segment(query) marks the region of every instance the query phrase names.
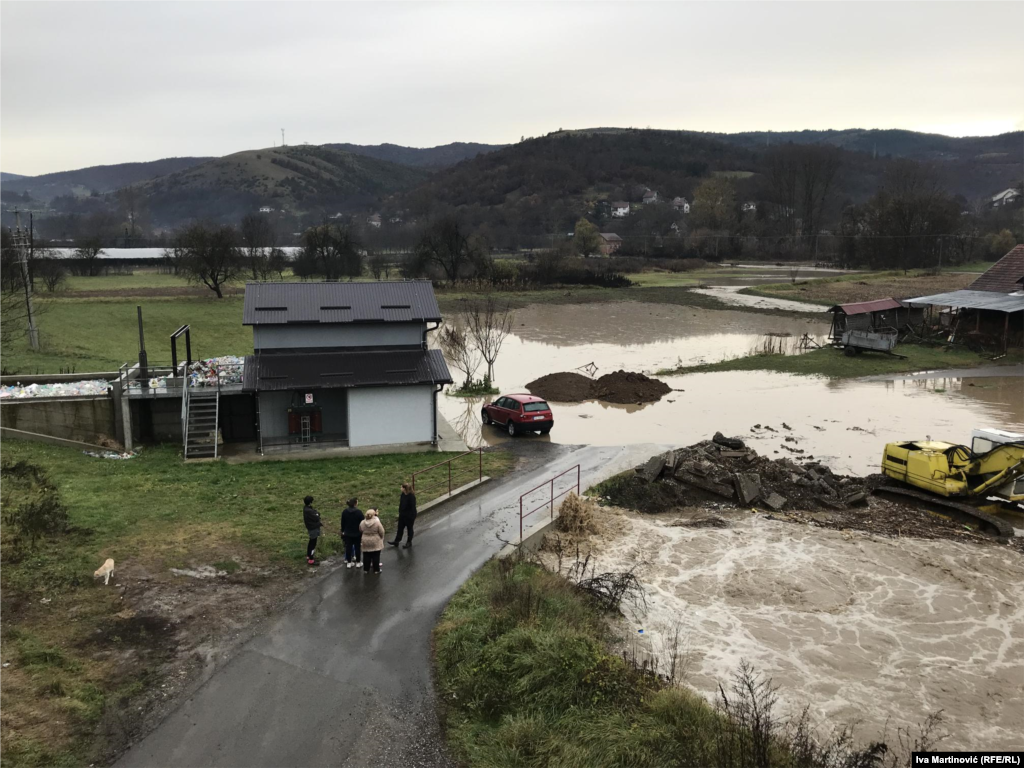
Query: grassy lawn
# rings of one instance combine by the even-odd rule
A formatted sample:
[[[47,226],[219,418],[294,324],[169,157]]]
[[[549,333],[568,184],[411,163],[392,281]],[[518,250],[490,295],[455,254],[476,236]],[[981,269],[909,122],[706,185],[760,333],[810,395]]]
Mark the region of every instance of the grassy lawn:
[[[837,304],[865,301],[889,297],[906,298],[936,294],[964,288],[976,279],[978,275],[948,272],[936,275],[918,269],[905,275],[902,271],[864,273],[792,283],[780,283],[745,288],[741,292],[745,294],[799,301],[830,306]]]
[[[892,374],[952,368],[968,368],[994,364],[990,359],[964,348],[902,344],[895,350],[908,358],[903,359],[878,353],[866,352],[853,357],[847,357],[841,349],[825,348],[798,355],[770,354],[756,354],[709,364],[661,370],[660,375],[673,375],[722,371],[762,370],[803,375],[816,375],[834,378],[849,378],[881,374]],[[997,364],[1014,364],[1024,361],[1024,350],[1014,350]]]
[[[447,741],[460,763],[472,767],[657,768],[762,766],[766,768],[821,768],[825,766],[882,765],[857,753],[836,734],[818,733],[791,720],[783,722],[765,695],[764,680],[751,671],[723,683],[731,702],[730,716],[689,689],[646,672],[611,650],[608,615],[598,604],[561,577],[532,564],[510,560],[490,562],[461,588],[446,608],[434,632],[435,665]]]
[[[306,536],[301,517],[302,497],[311,493],[325,521],[321,555],[339,551],[338,527],[344,498],[358,495],[362,509],[379,504],[385,527],[393,533],[400,484],[416,471],[452,456],[436,453],[229,465],[221,462],[184,465],[175,446],[148,447],[136,458],[121,462],[90,457],[71,449],[5,439],[3,449],[4,462],[26,461],[44,469],[69,511],[71,530],[63,535],[47,536],[19,554],[14,530],[5,517],[1,530],[3,559],[3,657],[2,726],[4,764],[15,766],[85,765],[103,757],[95,751],[117,739],[107,731],[124,701],[162,685],[161,671],[175,649],[164,646],[165,628],[211,633],[224,614],[242,626],[253,616],[252,603],[301,584],[308,568],[304,560]],[[33,496],[3,478],[5,515]],[[204,568],[223,570],[228,576],[202,582],[172,573],[171,568]],[[514,461],[507,453],[484,454],[484,472],[500,476]],[[92,572],[108,557],[115,559],[115,577],[108,588],[93,583]],[[463,472],[475,477],[477,459],[469,456]],[[149,596],[155,592],[175,596],[155,604]],[[249,589],[243,599],[229,597],[232,590]],[[208,605],[191,616],[194,605]]]

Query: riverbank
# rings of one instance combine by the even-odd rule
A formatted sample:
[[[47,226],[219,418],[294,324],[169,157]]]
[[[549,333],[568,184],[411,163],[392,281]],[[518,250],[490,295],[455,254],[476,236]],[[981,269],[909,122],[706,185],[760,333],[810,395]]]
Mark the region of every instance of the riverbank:
[[[380,505],[384,527],[393,532],[399,486],[413,472],[453,456],[437,453],[230,465],[222,462],[184,465],[175,446],[148,447],[134,458],[115,462],[68,449],[4,439],[4,464],[23,462],[44,472],[67,511],[71,528],[64,535],[45,535],[33,546],[18,547],[16,533],[6,518],[0,526],[3,558],[3,764],[17,767],[83,765],[99,761],[133,735],[142,707],[171,698],[188,679],[225,654],[253,622],[272,613],[306,585],[316,570],[304,564],[306,538],[301,519],[302,497],[311,493],[323,517],[325,535],[318,549],[328,571],[339,559],[338,526],[344,499],[357,495],[363,508]],[[5,514],[36,498],[36,490],[22,489],[6,469],[3,477]],[[484,454],[484,472],[494,478],[508,471],[515,459],[503,451]],[[116,562],[109,585],[93,581],[92,572],[108,557]]]
[[[976,280],[978,275],[973,273],[945,272],[937,274],[931,271],[912,270],[906,274],[901,271],[862,273],[810,280],[801,280],[743,288],[740,293],[745,295],[816,304],[825,308],[839,304],[858,302],[890,297],[897,298],[910,298],[930,295],[962,289]]]
[[[774,354],[754,354],[713,363],[684,366],[659,370],[657,375],[678,375],[727,371],[766,371],[833,378],[856,378],[944,369],[973,368],[992,365],[991,359],[962,347],[930,346],[915,344],[902,344],[896,351],[906,359],[878,353],[866,353],[851,357],[844,354],[843,350],[829,347],[814,350],[798,355]],[[999,364],[1010,366],[1020,363],[1024,357],[1024,350],[1012,350]]]

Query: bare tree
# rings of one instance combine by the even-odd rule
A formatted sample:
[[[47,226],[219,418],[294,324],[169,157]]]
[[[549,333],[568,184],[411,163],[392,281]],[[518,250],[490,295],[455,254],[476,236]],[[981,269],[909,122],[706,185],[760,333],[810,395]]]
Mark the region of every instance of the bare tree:
[[[298,277],[319,276],[331,281],[345,277],[357,277],[361,275],[363,266],[360,243],[352,229],[346,226],[331,224],[325,219],[321,225],[311,228],[304,233],[302,240],[303,245],[293,265],[293,270]]]
[[[465,375],[465,381],[462,387],[469,387],[472,383],[473,377],[481,362],[479,352],[473,345],[471,336],[461,325],[453,324],[446,324],[441,330],[438,336],[438,343],[444,355],[450,364]]]
[[[514,324],[515,312],[507,302],[501,307],[490,294],[485,300],[472,303],[467,316],[468,331],[480,355],[487,364],[487,382],[493,382],[493,367],[504,341],[511,332]]]
[[[371,256],[368,260],[368,266],[372,275],[375,280],[388,279],[390,270],[390,265],[386,257],[379,253]]]
[[[788,269],[788,274],[791,280],[791,283],[795,284],[800,273],[801,269],[799,266],[793,266]]]
[[[276,246],[276,237],[272,224],[266,216],[258,214],[247,214],[241,221],[239,235],[241,256],[254,281],[265,281],[275,274],[279,276],[283,270],[286,262],[284,252]]]
[[[236,249],[236,232],[229,226],[218,226],[196,222],[175,234],[173,247],[164,252],[175,263],[178,274],[183,274],[190,283],[205,285],[213,291],[218,298],[222,298],[225,284],[238,278],[243,273],[243,265]]]
[[[73,256],[77,261],[77,269],[79,273],[88,276],[95,276],[99,275],[101,268],[100,258],[104,253],[101,243],[101,238],[96,234],[79,239]]]
[[[423,270],[430,266],[435,266],[441,269],[448,281],[453,284],[468,274],[473,267],[481,267],[485,259],[478,243],[466,235],[461,225],[455,218],[446,217],[437,220],[426,229],[420,239],[416,249],[416,263]]]

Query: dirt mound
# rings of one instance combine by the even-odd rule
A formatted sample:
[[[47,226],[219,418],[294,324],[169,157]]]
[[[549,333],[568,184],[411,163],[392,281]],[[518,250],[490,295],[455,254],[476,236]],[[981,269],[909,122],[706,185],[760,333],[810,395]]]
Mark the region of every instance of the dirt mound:
[[[595,380],[574,372],[562,372],[546,375],[527,384],[527,389],[534,395],[556,402],[580,402],[591,398],[613,403],[625,404],[657,402],[672,389],[663,382],[640,373],[619,370],[602,376]]]
[[[597,399],[613,403],[645,403],[658,401],[672,389],[664,382],[649,377],[641,373],[629,372],[620,370],[600,377],[595,383],[594,392]]]
[[[586,376],[572,372],[560,372],[543,376],[526,385],[527,390],[532,394],[550,401],[561,402],[578,402],[593,398],[594,381]]]

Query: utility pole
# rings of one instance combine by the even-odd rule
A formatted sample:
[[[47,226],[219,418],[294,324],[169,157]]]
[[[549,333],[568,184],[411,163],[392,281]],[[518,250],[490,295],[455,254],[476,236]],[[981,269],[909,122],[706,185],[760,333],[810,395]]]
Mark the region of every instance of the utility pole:
[[[941,273],[942,265],[942,251],[943,241],[942,237],[939,237],[939,243],[938,266],[938,272]]]
[[[28,335],[30,348],[35,351],[40,350],[38,330],[35,324],[35,317],[32,298],[32,290],[31,279],[28,262],[29,252],[32,247],[31,240],[34,232],[26,233],[21,224],[20,213],[16,208],[15,213],[15,230],[13,234],[13,243],[16,250],[21,268],[28,321]],[[30,222],[32,222],[32,216],[30,212]]]
[[[285,129],[281,127],[282,142],[281,146],[283,147],[286,146],[285,139]]]

